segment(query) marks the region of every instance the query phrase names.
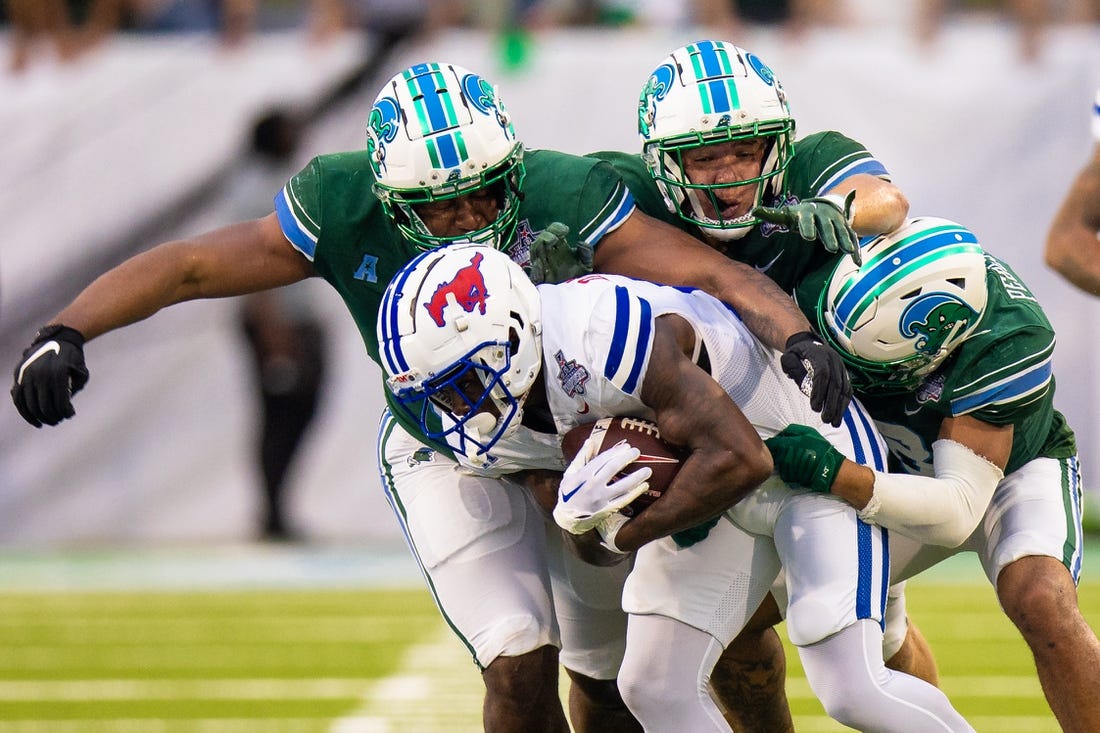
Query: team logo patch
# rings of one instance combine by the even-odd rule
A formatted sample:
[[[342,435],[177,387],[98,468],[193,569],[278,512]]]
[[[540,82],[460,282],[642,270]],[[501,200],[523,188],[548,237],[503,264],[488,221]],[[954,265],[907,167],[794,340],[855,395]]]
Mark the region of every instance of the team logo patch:
[[[408,456],[406,460],[408,466],[413,467],[419,464],[430,462],[434,460],[435,452],[433,449],[425,447],[421,447]]]
[[[579,364],[574,360],[566,360],[562,351],[558,350],[555,355],[555,359],[559,367],[559,371],[557,377],[563,389],[570,398],[586,394],[585,387],[590,378],[590,374],[584,366]]]
[[[458,270],[452,279],[438,285],[430,300],[424,304],[436,326],[445,326],[444,311],[450,303],[450,297],[465,312],[472,313],[476,307],[483,316],[486,311],[486,300],[489,296],[480,266],[483,255],[477,252],[472,259],[470,264]]]
[[[978,314],[975,310],[956,296],[941,292],[933,292],[921,296],[906,307],[900,318],[899,329],[902,334],[910,338],[916,337],[915,347],[918,352],[931,356],[939,353],[947,341],[960,334],[971,324]]]

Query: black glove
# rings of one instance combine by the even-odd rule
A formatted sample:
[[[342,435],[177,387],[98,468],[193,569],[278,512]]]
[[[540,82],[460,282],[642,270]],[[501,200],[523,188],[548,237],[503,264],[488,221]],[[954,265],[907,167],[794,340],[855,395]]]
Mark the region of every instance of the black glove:
[[[820,241],[826,250],[831,253],[839,252],[851,255],[856,265],[861,265],[859,238],[850,225],[852,204],[856,194],[854,190],[842,199],[839,195],[807,198],[799,203],[772,208],[759,206],[752,210],[751,214],[762,221],[785,227],[791,231],[797,231],[805,241]]]
[[[89,376],[83,355],[84,336],[76,330],[59,324],[51,324],[40,329],[31,345],[23,353],[22,358],[14,373],[14,382],[11,393],[14,404],[24,419],[34,426],[53,425],[76,414],[70,399],[87,383]]]
[[[793,334],[787,341],[781,359],[781,365],[785,374],[798,383],[803,393],[810,397],[811,409],[820,413],[823,420],[835,427],[839,426],[852,395],[851,383],[843,361],[837,352],[824,344],[816,335],[809,331]]]
[[[591,244],[580,240],[572,244],[568,239],[569,230],[568,226],[559,222],[553,222],[534,239],[530,246],[530,264],[528,275],[534,283],[558,283],[591,273],[593,262],[593,249]]]

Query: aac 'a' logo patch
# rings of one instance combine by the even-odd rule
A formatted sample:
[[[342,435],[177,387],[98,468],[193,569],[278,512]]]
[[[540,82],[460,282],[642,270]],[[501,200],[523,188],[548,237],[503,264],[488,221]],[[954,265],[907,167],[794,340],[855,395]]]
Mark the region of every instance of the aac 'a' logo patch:
[[[585,386],[590,377],[588,370],[582,365],[577,364],[576,360],[566,360],[562,351],[558,350],[555,355],[555,359],[559,367],[559,371],[557,377],[564,391],[572,398],[586,393]]]

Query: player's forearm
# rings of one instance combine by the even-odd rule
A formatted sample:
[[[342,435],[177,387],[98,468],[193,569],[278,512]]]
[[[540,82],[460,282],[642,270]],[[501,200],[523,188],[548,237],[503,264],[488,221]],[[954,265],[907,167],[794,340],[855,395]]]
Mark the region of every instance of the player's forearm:
[[[189,279],[184,268],[174,265],[173,245],[168,244],[138,255],[99,277],[80,293],[74,301],[56,315],[52,322],[66,325],[79,331],[89,340],[109,331],[129,325],[152,315],[164,307],[188,298],[189,290],[186,285]]]
[[[768,451],[760,443],[759,450],[750,455],[713,454],[709,455],[696,451],[685,463],[662,496],[621,528],[616,536],[615,545],[622,550],[634,550],[649,542],[699,525],[720,514],[743,498],[771,474],[772,465]]]
[[[997,486],[1004,476],[1001,469],[955,441],[940,439],[933,446],[935,476],[923,476],[876,472],[846,460],[831,489],[832,493],[845,499],[860,511],[861,518],[928,544],[956,547],[966,540],[979,523]]]

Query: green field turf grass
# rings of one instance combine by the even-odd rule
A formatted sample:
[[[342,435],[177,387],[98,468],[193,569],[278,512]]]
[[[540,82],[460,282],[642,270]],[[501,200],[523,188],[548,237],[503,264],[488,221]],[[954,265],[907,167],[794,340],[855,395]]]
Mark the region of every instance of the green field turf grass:
[[[339,590],[309,589],[201,592],[183,591],[9,591],[0,594],[0,733],[300,733],[310,732],[359,733],[480,731],[481,684],[467,652],[451,638],[424,590]],[[909,610],[935,650],[945,691],[979,731],[1041,733],[1058,729],[1043,700],[1028,651],[1009,622],[1000,613],[991,590],[977,574],[938,574],[909,583]],[[847,730],[828,719],[808,689],[794,651],[789,649],[789,696],[800,733]],[[1100,625],[1100,584],[1081,588],[1081,605],[1094,626]]]

